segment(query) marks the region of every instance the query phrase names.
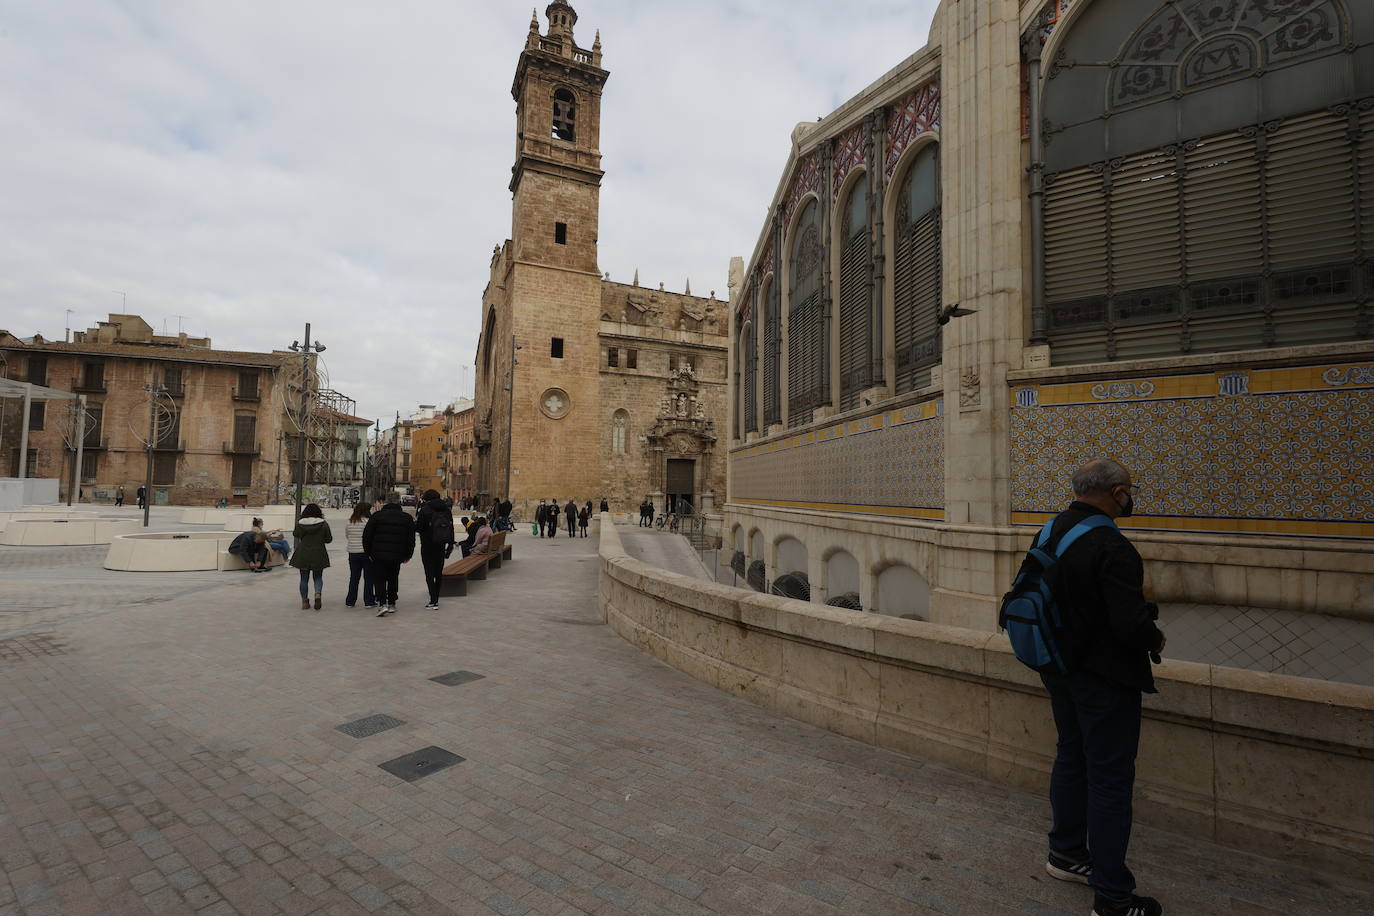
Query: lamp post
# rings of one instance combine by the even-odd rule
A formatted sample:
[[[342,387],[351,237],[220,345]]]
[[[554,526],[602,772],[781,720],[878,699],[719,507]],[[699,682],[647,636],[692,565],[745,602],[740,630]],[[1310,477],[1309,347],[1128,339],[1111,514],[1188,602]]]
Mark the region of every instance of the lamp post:
[[[294,352],[300,352],[302,359],[301,402],[300,410],[299,451],[297,463],[297,480],[295,490],[295,518],[300,520],[302,497],[306,471],[307,415],[310,409],[309,399],[311,390],[310,373],[310,356],[312,349],[316,354],[324,352],[327,348],[320,342],[311,343],[311,324],[307,322],[305,326],[304,344],[294,340],[289,349]]]

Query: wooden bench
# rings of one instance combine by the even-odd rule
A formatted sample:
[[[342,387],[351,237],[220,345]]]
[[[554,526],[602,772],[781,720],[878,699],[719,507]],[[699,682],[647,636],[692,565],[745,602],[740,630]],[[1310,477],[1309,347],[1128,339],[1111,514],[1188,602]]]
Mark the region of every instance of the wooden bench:
[[[440,595],[446,597],[461,597],[467,594],[467,580],[486,580],[487,568],[500,569],[504,559],[510,559],[513,551],[505,545],[505,532],[493,534],[488,543],[488,552],[479,554],[475,553],[450,564],[443,569],[440,591]]]

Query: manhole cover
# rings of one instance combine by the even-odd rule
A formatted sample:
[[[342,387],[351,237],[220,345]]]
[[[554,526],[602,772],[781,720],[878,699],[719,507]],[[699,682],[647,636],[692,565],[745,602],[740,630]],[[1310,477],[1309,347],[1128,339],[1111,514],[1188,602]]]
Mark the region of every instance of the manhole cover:
[[[379,714],[365,717],[336,726],[336,729],[355,738],[364,738],[405,724],[404,721],[385,714]]]
[[[457,686],[484,678],[484,676],[470,671],[457,671],[430,678],[430,680],[445,686]]]
[[[462,762],[466,759],[436,746],[431,746],[380,764],[380,768],[407,782],[414,782],[426,776]]]

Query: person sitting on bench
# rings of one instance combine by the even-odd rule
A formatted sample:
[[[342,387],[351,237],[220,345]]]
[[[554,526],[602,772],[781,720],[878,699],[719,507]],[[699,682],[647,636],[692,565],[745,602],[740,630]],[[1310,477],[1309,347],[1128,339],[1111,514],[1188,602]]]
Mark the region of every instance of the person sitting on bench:
[[[474,543],[468,554],[485,554],[489,552],[491,539],[494,533],[485,517],[479,517],[474,526],[476,530]]]
[[[252,530],[246,531],[235,537],[228,548],[228,552],[237,556],[244,561],[252,572],[262,572],[268,569],[269,553],[265,535],[261,531]]]

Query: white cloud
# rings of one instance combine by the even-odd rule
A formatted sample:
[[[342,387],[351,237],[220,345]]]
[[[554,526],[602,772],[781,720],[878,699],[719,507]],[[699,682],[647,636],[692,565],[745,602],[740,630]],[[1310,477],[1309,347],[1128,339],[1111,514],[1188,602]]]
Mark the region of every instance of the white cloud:
[[[529,22],[522,6],[417,0],[376,2],[165,0],[0,1],[0,329],[60,337],[67,308],[79,328],[122,308],[118,289],[128,293],[128,310],[239,349],[272,349],[299,337],[305,320],[326,343],[332,381],[368,416],[386,416],[456,394],[474,354],[491,249],[509,234],[514,112],[509,86]],[[626,281],[638,267],[644,283],[724,295],[728,258],[750,252],[787,154],[791,128],[827,112],[925,43],[935,2],[678,3],[580,0],[577,37],[585,47],[600,28],[610,77],[603,106],[601,268]]]

